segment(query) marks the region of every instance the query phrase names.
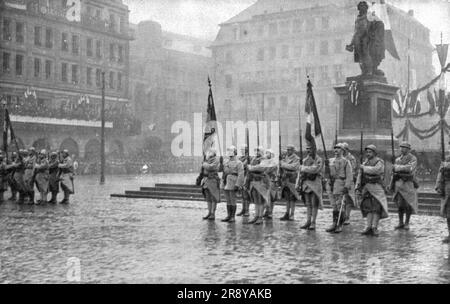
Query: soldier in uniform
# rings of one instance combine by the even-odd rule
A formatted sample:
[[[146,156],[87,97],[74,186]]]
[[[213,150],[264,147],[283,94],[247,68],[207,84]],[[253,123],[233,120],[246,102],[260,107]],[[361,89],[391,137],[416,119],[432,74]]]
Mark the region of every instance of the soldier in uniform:
[[[255,149],[255,156],[251,158],[250,163],[247,167],[247,175],[245,179],[244,186],[244,190],[248,195],[249,199],[249,203],[254,203],[256,207],[256,204],[254,200],[253,202],[253,198],[251,195],[250,189],[251,183],[253,179],[254,174],[252,173],[248,170],[249,166],[254,166],[259,165],[264,158],[264,154],[263,156],[264,150],[261,146]],[[248,222],[246,223],[248,224],[252,224],[256,222],[254,220],[258,217],[255,215],[254,219]],[[255,211],[256,213],[256,209],[255,207]],[[246,211],[249,212],[249,210]]]
[[[11,197],[7,200],[16,201],[17,197],[17,186],[15,182],[13,177],[14,175],[14,164],[17,158],[17,152],[13,152],[11,155],[11,159],[12,160],[8,161],[6,168],[8,179],[8,184],[11,190]]]
[[[295,207],[296,201],[301,199],[296,189],[296,184],[298,176],[298,172],[300,165],[300,158],[294,153],[296,148],[292,145],[287,145],[287,151],[286,156],[280,161],[281,179],[281,190],[282,196],[286,201],[286,212],[284,216],[279,220],[286,221],[290,221],[294,220],[295,211]]]
[[[330,191],[333,197],[331,201],[333,209],[333,225],[325,231],[333,233],[338,233],[342,232],[342,225],[345,220],[346,208],[348,205],[347,200],[352,200],[352,205],[356,201],[354,191],[352,187],[353,181],[353,171],[350,162],[343,156],[344,148],[342,144],[335,144],[334,150],[335,158],[330,159],[330,174],[334,184],[327,186],[333,191]]]
[[[319,209],[323,210],[322,189],[323,189],[322,182],[322,173],[324,165],[321,157],[316,154],[315,147],[308,144],[306,148],[307,156],[303,161],[303,165],[300,166],[300,173],[296,187],[300,192],[304,194],[305,204],[307,207],[307,222],[300,229],[315,230],[316,228],[316,221]]]
[[[64,194],[64,197],[60,204],[68,204],[69,200],[70,194],[74,194],[73,172],[73,162],[68,150],[64,150],[62,153],[63,158],[58,166],[60,173],[60,184]]]
[[[447,156],[444,162],[441,163],[437,177],[435,189],[442,197],[441,202],[440,215],[447,220],[447,226],[449,235],[442,242],[448,244],[450,243],[450,187],[450,156]]]
[[[58,165],[59,167],[58,153],[56,152],[51,152],[48,166],[49,174],[49,191],[51,194],[51,198],[49,202],[49,203],[53,204],[57,204],[57,195],[59,191],[59,170]]]
[[[49,163],[47,157],[47,151],[44,149],[40,151],[37,160],[34,167],[35,171],[35,180],[37,188],[40,194],[40,198],[37,202],[37,204],[47,204],[47,197],[49,186]]]
[[[223,166],[222,185],[222,189],[224,189],[226,201],[227,201],[227,217],[221,221],[230,223],[235,222],[235,216],[237,207],[236,204],[236,192],[242,190],[244,183],[244,167],[241,161],[237,157],[237,150],[235,146],[230,146],[227,150],[227,157],[224,161]]]
[[[28,156],[28,152],[26,150],[22,149],[21,149],[14,163],[10,165],[10,167],[14,172],[13,177],[14,183],[19,194],[18,204],[23,204],[26,194],[26,187],[24,181],[24,173],[25,167],[24,158]]]
[[[344,156],[350,163],[352,167],[353,181],[352,188],[352,192],[353,190],[354,192],[357,175],[357,161],[350,151],[348,143],[343,142],[345,143],[342,144],[344,148]],[[350,217],[352,208],[356,207],[353,201],[348,199],[346,201],[346,206],[345,210],[346,210],[344,225],[349,225],[350,223]]]
[[[250,196],[247,190],[246,191],[243,186],[243,189],[239,192],[241,192],[242,202],[242,208],[241,212],[237,214],[237,216],[241,216],[248,217],[249,215]],[[246,145],[242,147],[241,148],[241,155],[238,159],[242,162],[244,169],[244,184],[248,174],[248,164],[250,159],[249,154],[249,149]]]
[[[220,159],[221,158],[217,157],[215,149],[210,149],[206,154],[206,158],[202,165],[202,168],[204,177],[201,182],[202,192],[208,205],[208,214],[202,219],[211,221],[215,220],[215,213],[217,205],[220,201],[220,179],[218,174],[220,170]]]
[[[260,160],[259,164],[249,166],[249,174],[251,174],[250,188],[249,189],[252,201],[255,205],[255,218],[247,223],[252,224],[258,225],[262,224],[263,220],[263,213],[265,207],[270,208],[271,184],[271,179],[269,176],[270,172],[276,171],[277,167],[277,163],[275,159],[264,159],[266,158]],[[256,153],[262,155],[263,149],[261,146]]]
[[[360,168],[357,180],[357,185],[358,193],[362,199],[361,206],[362,216],[367,219],[367,228],[360,234],[365,235],[379,236],[378,228],[378,224],[380,219],[388,218],[388,206],[384,188],[382,184],[384,173],[384,161],[377,156],[376,146],[372,145],[368,145],[365,149],[367,158],[365,162],[360,167]]]
[[[278,198],[277,192],[278,166],[273,150],[267,148],[265,155],[264,165],[268,168],[265,172],[269,179],[269,201],[268,201],[265,209],[264,218],[270,220],[273,218],[273,213],[274,205]]]
[[[416,214],[418,209],[418,197],[415,178],[417,163],[417,158],[410,153],[411,147],[409,143],[403,142],[400,146],[401,154],[395,161],[393,168],[393,177],[390,190],[394,192],[394,196],[393,198],[397,205],[399,218],[399,225],[395,227],[396,230],[401,229],[409,230],[410,218],[412,214]],[[404,216],[406,213],[406,218],[404,222]]]
[[[0,203],[4,202],[4,192],[7,191],[8,180],[7,171],[7,165],[6,161],[4,157],[3,151],[0,150]]]
[[[36,162],[35,148],[31,147],[30,149],[29,147],[26,157],[24,157],[24,171],[23,178],[25,189],[25,194],[29,199],[29,204],[35,204],[34,199],[35,195],[34,188],[34,166]]]

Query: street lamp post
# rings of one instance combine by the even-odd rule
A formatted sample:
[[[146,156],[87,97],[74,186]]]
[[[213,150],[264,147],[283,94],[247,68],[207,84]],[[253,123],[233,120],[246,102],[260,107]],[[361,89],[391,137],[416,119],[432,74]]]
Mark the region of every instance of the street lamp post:
[[[101,160],[100,177],[100,183],[102,186],[105,182],[105,73],[103,70],[102,75],[102,90],[101,111],[101,147],[100,156]]]
[[[6,124],[6,110],[7,102],[5,98],[1,97],[2,113],[3,132],[3,150],[6,156],[6,159],[8,159],[8,155],[7,136],[7,128],[5,128]]]

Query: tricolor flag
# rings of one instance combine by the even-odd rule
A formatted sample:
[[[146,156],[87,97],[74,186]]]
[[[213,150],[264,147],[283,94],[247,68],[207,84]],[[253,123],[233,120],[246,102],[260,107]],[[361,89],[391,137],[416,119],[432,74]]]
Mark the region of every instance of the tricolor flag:
[[[208,97],[207,112],[206,124],[204,132],[203,145],[203,154],[206,155],[207,151],[212,148],[217,151],[218,155],[221,153],[219,148],[217,147],[219,143],[218,133],[217,120],[212,91],[210,78],[208,76],[209,93]]]
[[[312,88],[312,84],[308,78],[307,89],[307,94],[305,106],[305,111],[307,115],[307,119],[305,135],[305,139],[309,142],[312,147],[316,148],[315,140],[314,137],[319,136],[322,133],[316,104]],[[314,119],[314,136],[312,134],[312,122]]]
[[[385,46],[387,50],[395,59],[400,60],[396,47],[391,27],[390,20],[387,9],[387,6],[384,0],[380,0],[380,3],[372,2],[372,6],[369,10],[368,14],[369,13],[375,12],[375,15],[383,21],[385,29]]]

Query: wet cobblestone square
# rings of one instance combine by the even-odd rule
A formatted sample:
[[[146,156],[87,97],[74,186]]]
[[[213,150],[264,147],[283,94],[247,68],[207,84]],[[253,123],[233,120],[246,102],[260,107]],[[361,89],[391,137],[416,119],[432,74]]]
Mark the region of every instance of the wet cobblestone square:
[[[73,277],[72,266],[79,264],[80,282],[87,283],[317,283],[450,283],[450,247],[440,242],[447,232],[444,220],[438,217],[413,216],[411,231],[393,231],[397,218],[395,214],[380,224],[380,238],[369,238],[358,235],[365,225],[359,211],[352,212],[352,223],[339,235],[330,235],[324,231],[330,223],[331,210],[320,211],[316,232],[306,232],[299,229],[305,218],[305,208],[297,208],[295,222],[279,222],[284,210],[279,205],[275,209],[275,219],[261,226],[243,225],[241,217],[233,224],[220,223],[220,219],[225,216],[225,204],[219,206],[215,223],[202,221],[205,211],[205,204],[201,202],[167,201],[109,198],[109,194],[162,182],[190,183],[194,177],[190,175],[159,175],[140,177],[107,177],[107,185],[99,186],[97,177],[76,177],[77,192],[69,206],[19,206],[10,202],[0,205],[0,283],[69,283],[79,281]]]

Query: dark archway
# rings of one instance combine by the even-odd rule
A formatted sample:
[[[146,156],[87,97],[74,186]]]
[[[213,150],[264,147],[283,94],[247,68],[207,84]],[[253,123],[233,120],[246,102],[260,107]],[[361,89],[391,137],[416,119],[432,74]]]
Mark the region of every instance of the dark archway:
[[[64,139],[60,146],[60,151],[62,151],[66,149],[68,150],[70,155],[75,155],[76,158],[80,157],[79,156],[79,147],[77,143],[74,139],[70,138],[65,138],[67,139]]]
[[[47,139],[43,138],[42,138],[33,142],[32,147],[33,147],[37,150],[35,151],[39,151],[43,149],[50,150],[51,147]]]
[[[123,143],[119,140],[114,140],[111,144],[110,148],[110,152],[109,154],[114,157],[123,157],[124,155],[124,150]]]
[[[86,143],[85,148],[85,154],[84,159],[87,160],[94,160],[100,158],[100,152],[101,146],[100,142],[96,139],[91,139]]]

